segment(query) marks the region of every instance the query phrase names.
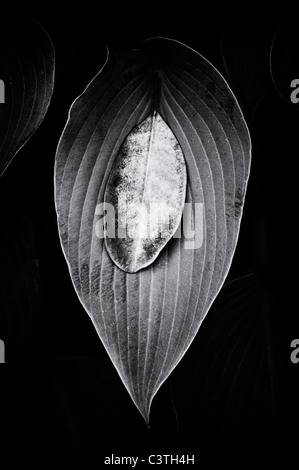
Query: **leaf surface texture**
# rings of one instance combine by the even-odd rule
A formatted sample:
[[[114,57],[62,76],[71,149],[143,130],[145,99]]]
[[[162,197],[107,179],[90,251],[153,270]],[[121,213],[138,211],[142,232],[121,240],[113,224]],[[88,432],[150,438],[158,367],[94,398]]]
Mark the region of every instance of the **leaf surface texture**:
[[[110,53],[103,68],[73,104],[56,152],[55,175],[55,199],[61,243],[75,288],[125,386],[142,415],[148,421],[152,399],[187,350],[224,281],[229,269],[236,246],[250,166],[251,148],[249,132],[236,99],[222,76],[205,58],[182,43],[164,38],[154,38],[144,42],[141,49],[129,51],[119,55]],[[110,256],[104,238],[96,235],[96,225],[100,218],[97,207],[104,202],[107,185],[111,174],[116,171],[119,154],[129,134],[155,112],[159,114],[177,140],[184,157],[186,168],[185,206],[189,207],[195,234],[194,238],[181,227],[181,236],[172,237],[150,264],[136,272],[126,272]]]

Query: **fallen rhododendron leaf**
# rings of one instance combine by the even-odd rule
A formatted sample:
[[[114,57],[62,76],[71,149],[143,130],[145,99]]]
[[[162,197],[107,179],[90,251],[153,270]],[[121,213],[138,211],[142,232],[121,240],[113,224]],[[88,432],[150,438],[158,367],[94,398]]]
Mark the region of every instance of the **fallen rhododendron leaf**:
[[[147,266],[155,259],[179,226],[186,195],[186,168],[184,158],[180,147],[174,135],[159,114],[155,111],[132,131],[126,139],[116,160],[107,185],[104,199],[106,204],[110,204],[118,209],[115,223],[117,231],[117,236],[105,237],[107,250],[116,265],[128,272],[136,272]]]
[[[154,38],[144,42],[141,50],[133,50],[120,55],[109,54],[105,65],[71,107],[68,121],[58,145],[55,166],[55,200],[61,244],[78,297],[89,315],[111,359],[136,406],[147,422],[153,397],[187,350],[225,279],[230,266],[237,241],[251,159],[251,145],[248,129],[236,99],[224,79],[214,67],[198,53],[179,42],[163,38]],[[169,153],[174,153],[179,160],[175,192],[175,225],[182,218],[176,233],[163,245],[160,252],[147,256],[148,266],[136,262],[132,273],[124,270],[131,264],[130,251],[121,239],[119,253],[113,237],[115,232],[112,215],[108,214],[129,165],[126,151],[122,167],[121,156],[133,130],[149,124],[156,112],[175,137],[184,159],[175,145],[170,144]],[[183,166],[186,165],[186,189],[183,212],[181,206],[184,189]],[[138,144],[139,152],[147,154],[148,134],[143,148]],[[158,181],[157,193],[163,193],[162,174]],[[171,198],[170,186],[165,182],[166,200]],[[148,157],[149,171],[154,171],[156,167]],[[137,199],[143,194],[136,185]],[[135,217],[127,225],[134,228]],[[114,194],[109,203],[104,198]],[[160,154],[161,170],[165,168]],[[135,189],[130,194],[135,198]]]

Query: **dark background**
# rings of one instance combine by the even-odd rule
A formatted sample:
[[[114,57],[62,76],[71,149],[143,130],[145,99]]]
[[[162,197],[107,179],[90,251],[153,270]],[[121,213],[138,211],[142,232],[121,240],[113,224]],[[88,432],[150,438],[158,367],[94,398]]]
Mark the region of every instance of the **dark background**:
[[[273,10],[263,18],[260,13],[204,7],[199,3],[161,6],[161,2],[116,5],[97,2],[54,1],[37,6],[29,2],[23,10],[12,4],[3,17],[13,21],[15,14],[23,18],[32,15],[49,33],[56,51],[56,69],[54,94],[47,114],[41,126],[17,155],[0,180],[2,287],[0,303],[0,337],[6,343],[6,364],[1,366],[1,399],[0,408],[4,448],[17,446],[34,453],[35,449],[96,450],[100,464],[107,454],[145,456],[156,453],[195,454],[197,463],[216,455],[241,458],[262,454],[267,458],[292,454],[297,442],[299,365],[290,361],[290,342],[299,335],[296,295],[297,209],[295,199],[297,177],[299,106],[291,103],[289,83],[299,77],[298,54],[295,47],[296,25]],[[105,351],[89,318],[76,296],[60,246],[54,203],[53,172],[56,147],[67,119],[69,107],[103,65],[106,56],[105,45],[116,52],[139,47],[142,40],[153,36],[163,36],[179,40],[201,53],[223,74],[238,99],[249,126],[253,147],[251,171],[238,244],[227,280],[185,356],[154,398],[149,429],[128,395]],[[29,261],[32,280],[23,290],[21,271]],[[272,77],[270,71],[270,48],[273,52]]]

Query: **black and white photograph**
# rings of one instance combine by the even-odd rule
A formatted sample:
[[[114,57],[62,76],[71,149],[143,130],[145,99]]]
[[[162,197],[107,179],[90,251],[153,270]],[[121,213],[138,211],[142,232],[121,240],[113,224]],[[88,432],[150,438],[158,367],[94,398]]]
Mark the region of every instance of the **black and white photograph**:
[[[217,461],[243,468],[250,461],[266,466],[280,458],[291,459],[298,447],[299,397],[299,320],[297,302],[297,209],[299,125],[299,84],[298,25],[294,14],[286,14],[278,7],[263,13],[261,8],[191,2],[111,2],[72,0],[11,2],[0,9],[0,454],[22,452],[33,458],[61,453],[95,455],[97,467],[147,468],[155,465],[212,468]]]

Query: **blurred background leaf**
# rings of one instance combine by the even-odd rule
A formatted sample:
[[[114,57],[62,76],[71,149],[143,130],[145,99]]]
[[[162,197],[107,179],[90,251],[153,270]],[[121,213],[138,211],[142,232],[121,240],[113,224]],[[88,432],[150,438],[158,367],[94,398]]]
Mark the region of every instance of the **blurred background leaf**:
[[[15,15],[4,15],[5,20],[1,26],[0,35],[0,77],[5,85],[5,103],[0,105],[0,176],[4,172],[16,154],[32,135],[42,122],[49,106],[54,86],[54,69],[55,55],[53,46],[50,38],[44,29],[33,19],[25,15],[20,19]]]
[[[212,307],[200,330],[194,346],[192,345],[186,359],[175,373],[174,382],[175,398],[184,446],[211,448],[213,442],[219,443],[218,451],[226,454],[241,455],[252,447],[254,454],[273,456],[273,448],[291,448],[296,439],[295,424],[290,417],[296,415],[298,390],[299,392],[297,372],[290,361],[290,351],[288,347],[295,331],[291,302],[285,297],[285,293],[292,284],[292,276],[278,267],[269,265],[225,285]]]

